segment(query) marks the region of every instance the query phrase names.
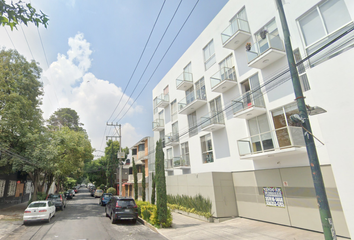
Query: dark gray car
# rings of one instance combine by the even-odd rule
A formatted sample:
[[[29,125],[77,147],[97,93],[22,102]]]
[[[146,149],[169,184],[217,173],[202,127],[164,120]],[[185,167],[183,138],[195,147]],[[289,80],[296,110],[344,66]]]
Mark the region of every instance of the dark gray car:
[[[113,196],[107,203],[105,208],[106,216],[111,218],[111,223],[113,224],[118,220],[131,220],[135,225],[137,218],[138,220],[138,209],[136,204],[133,198],[127,197],[123,197]]]
[[[63,211],[66,206],[66,197],[62,194],[50,194],[47,196],[47,200],[51,201],[53,204],[54,202],[54,204],[56,208],[60,208]]]

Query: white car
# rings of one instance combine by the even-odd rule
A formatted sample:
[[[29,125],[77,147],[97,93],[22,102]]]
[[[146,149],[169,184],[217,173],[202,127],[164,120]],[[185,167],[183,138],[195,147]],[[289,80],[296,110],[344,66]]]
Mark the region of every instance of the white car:
[[[31,203],[30,203],[28,207],[25,209],[23,219],[23,223],[26,224],[30,222],[41,221],[43,221],[50,222],[51,218],[55,215],[56,209],[55,204],[50,201],[35,201]]]

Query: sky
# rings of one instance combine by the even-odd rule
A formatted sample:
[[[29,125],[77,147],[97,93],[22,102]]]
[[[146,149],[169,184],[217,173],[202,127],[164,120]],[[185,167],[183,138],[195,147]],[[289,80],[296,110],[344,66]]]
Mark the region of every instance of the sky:
[[[153,136],[152,128],[153,114],[152,90],[200,34],[227,2],[227,0],[84,0],[22,0],[48,15],[49,23],[47,28],[41,26],[37,29],[32,23],[27,26],[22,24],[12,31],[9,27],[0,27],[0,48],[15,49],[29,61],[33,59],[38,62],[43,71],[40,80],[43,84],[44,94],[42,102],[43,118],[48,119],[58,108],[72,108],[77,112],[89,136],[92,146],[98,151],[93,154],[100,156],[106,145],[106,136],[117,135],[113,127],[107,127],[106,122],[122,124],[122,146],[130,148],[142,138],[148,136]],[[196,6],[185,25],[181,28],[196,3]],[[174,42],[170,45],[180,30],[181,30]],[[169,23],[174,15],[173,21]]]

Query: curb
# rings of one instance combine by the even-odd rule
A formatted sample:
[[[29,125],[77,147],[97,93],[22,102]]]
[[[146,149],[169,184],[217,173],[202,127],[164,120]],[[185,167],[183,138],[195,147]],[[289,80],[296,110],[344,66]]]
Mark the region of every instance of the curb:
[[[162,235],[157,229],[158,228],[156,228],[152,225],[146,221],[139,217],[138,220],[140,223],[146,226],[157,233],[161,234]]]

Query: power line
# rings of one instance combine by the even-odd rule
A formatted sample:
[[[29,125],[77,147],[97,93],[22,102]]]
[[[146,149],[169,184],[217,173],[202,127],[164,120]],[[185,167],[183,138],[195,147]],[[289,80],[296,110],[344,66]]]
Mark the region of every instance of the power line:
[[[35,59],[32,52],[28,42],[25,34],[21,24],[20,25],[21,29],[23,33],[25,39],[30,52],[33,60],[35,60]]]
[[[119,123],[122,119],[127,113],[136,101],[140,96],[142,92],[143,92],[147,85],[149,83],[157,69],[173,44],[176,39],[186,23],[193,12],[195,8],[199,2],[199,0],[195,3],[195,4],[193,8],[190,12],[188,16],[181,27],[173,40],[169,46],[165,53],[156,67],[154,71],[143,88],[140,92],[137,97],[124,114],[118,121]]]
[[[164,0],[154,24],[152,30],[150,32],[149,36],[142,52],[137,63],[131,76],[124,90],[118,103],[113,111],[111,115],[107,121],[108,122],[111,118],[119,105],[126,91],[128,86],[129,86],[131,80],[139,64],[145,51],[150,39],[155,28],[157,22],[164,6],[166,1],[167,0]]]
[[[16,51],[17,51],[15,46],[10,35],[9,34],[5,26],[4,28],[13,46]]]
[[[139,79],[133,90],[125,104],[118,114],[114,119],[113,121],[116,120],[127,104],[129,100],[132,96],[140,82],[142,78],[150,64],[152,60],[155,55],[155,54],[163,39],[177,12],[182,2],[182,0],[181,0],[178,5],[164,32],[159,42],[154,51],[152,56],[151,56],[149,61]]]

